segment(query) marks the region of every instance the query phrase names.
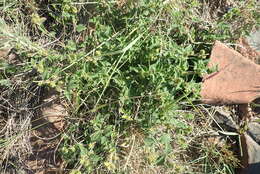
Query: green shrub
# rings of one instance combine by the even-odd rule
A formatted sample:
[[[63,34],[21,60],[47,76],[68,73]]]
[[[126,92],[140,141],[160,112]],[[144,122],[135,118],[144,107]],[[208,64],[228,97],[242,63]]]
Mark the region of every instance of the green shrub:
[[[31,42],[17,49],[25,52],[24,56],[29,63],[29,68],[36,68],[40,75],[39,85],[46,85],[56,89],[71,105],[71,118],[69,127],[63,137],[63,142],[59,152],[69,168],[74,169],[71,173],[91,173],[101,170],[107,170],[113,173],[124,171],[118,165],[120,151],[119,142],[125,142],[132,134],[132,128],[144,135],[144,150],[148,164],[159,165],[164,165],[168,168],[173,167],[172,156],[172,141],[182,149],[188,148],[189,144],[184,141],[195,126],[189,123],[195,118],[194,113],[181,116],[176,110],[183,110],[194,101],[199,99],[200,84],[203,74],[208,72],[206,65],[213,42],[217,40],[232,42],[255,25],[257,16],[253,0],[248,3],[237,1],[237,6],[215,18],[207,16],[210,20],[206,22],[203,10],[204,4],[197,0],[172,1],[152,0],[127,1],[127,2],[97,0],[92,3],[82,1],[62,0],[49,1],[37,0],[33,1],[20,3],[32,11],[22,13],[18,21],[25,15],[29,13],[31,17],[26,17],[26,25],[36,38],[43,38],[48,41],[47,46],[37,50],[30,48]],[[12,15],[7,17],[7,12],[12,13],[12,9],[21,8],[12,3],[8,10],[2,14],[4,18],[16,18]],[[162,127],[164,131],[160,132],[161,136],[156,135],[158,126]],[[58,42],[48,47],[52,40],[58,38]],[[175,166],[175,170],[185,170]]]

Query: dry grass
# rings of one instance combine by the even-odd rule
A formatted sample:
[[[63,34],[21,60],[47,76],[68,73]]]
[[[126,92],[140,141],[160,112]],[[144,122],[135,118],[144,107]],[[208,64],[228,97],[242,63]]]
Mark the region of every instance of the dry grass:
[[[38,105],[40,94],[39,96],[39,92],[40,88],[36,85],[27,83],[23,81],[16,79],[14,84],[13,84],[8,88],[2,89],[0,97],[1,119],[4,124],[1,130],[0,137],[3,142],[0,149],[1,157],[1,164],[3,172],[9,168],[17,167],[22,168],[21,166],[24,162],[28,155],[32,153],[32,149],[30,143],[30,139],[31,135],[30,131],[32,127],[31,125],[31,121],[35,114],[36,109],[35,111],[34,107]],[[10,166],[11,163],[14,166]]]
[[[173,129],[170,129],[165,125],[158,126],[151,128],[155,133],[153,137],[155,142],[151,145],[146,144],[147,139],[146,139],[144,134],[134,129],[131,132],[131,137],[119,145],[120,150],[118,154],[114,154],[115,158],[111,158],[111,163],[116,165],[115,167],[117,172],[125,172],[131,174],[139,173],[142,174],[148,173],[155,174],[181,174],[179,173],[192,174],[197,173],[197,174],[213,172],[214,173],[232,173],[232,167],[239,167],[239,162],[231,146],[236,142],[237,138],[227,135],[220,134],[219,131],[224,131],[225,127],[216,127],[216,121],[214,118],[217,113],[220,109],[227,112],[229,108],[220,107],[216,110],[213,108],[206,108],[202,105],[198,105],[194,111],[177,111],[181,120],[182,114],[188,112],[196,115],[195,119],[188,121],[186,119],[182,119],[189,124],[192,131],[186,134],[181,135]],[[171,145],[173,148],[167,155],[165,159],[167,162],[168,166],[156,164],[156,160],[164,151],[166,147],[160,140],[160,137],[166,133],[170,133],[171,137]]]

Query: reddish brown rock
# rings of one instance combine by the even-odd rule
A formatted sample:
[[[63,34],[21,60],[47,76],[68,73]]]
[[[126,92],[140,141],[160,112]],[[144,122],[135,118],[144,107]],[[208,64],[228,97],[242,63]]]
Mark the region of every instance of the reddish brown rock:
[[[205,77],[202,85],[202,89],[201,94],[203,102],[210,104],[244,104],[249,103],[260,96],[260,66],[249,60],[236,51],[230,48],[218,41],[216,41],[211,54],[210,61],[208,65],[210,68],[217,67],[218,71],[211,74]]]

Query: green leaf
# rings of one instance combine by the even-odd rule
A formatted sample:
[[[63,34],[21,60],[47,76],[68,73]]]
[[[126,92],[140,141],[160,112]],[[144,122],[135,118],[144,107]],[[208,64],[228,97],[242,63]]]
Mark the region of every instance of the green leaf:
[[[161,141],[161,143],[165,144],[169,144],[171,141],[172,140],[170,135],[169,134],[165,134],[163,135],[162,135],[160,139]]]
[[[10,80],[6,79],[2,79],[1,81],[0,79],[0,86],[4,86],[9,87],[11,86],[11,84]]]
[[[77,32],[81,32],[85,30],[86,28],[87,27],[82,24],[80,24],[76,26],[76,30]]]

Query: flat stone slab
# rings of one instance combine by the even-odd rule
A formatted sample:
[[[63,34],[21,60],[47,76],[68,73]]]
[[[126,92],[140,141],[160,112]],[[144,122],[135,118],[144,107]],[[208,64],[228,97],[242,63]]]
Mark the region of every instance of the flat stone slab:
[[[212,50],[210,60],[208,66],[211,68],[218,68],[217,72],[215,72],[204,77],[202,86],[201,95],[203,102],[209,104],[246,104],[251,102],[256,98],[260,97],[260,66],[249,60],[233,49],[218,41],[216,41]]]

